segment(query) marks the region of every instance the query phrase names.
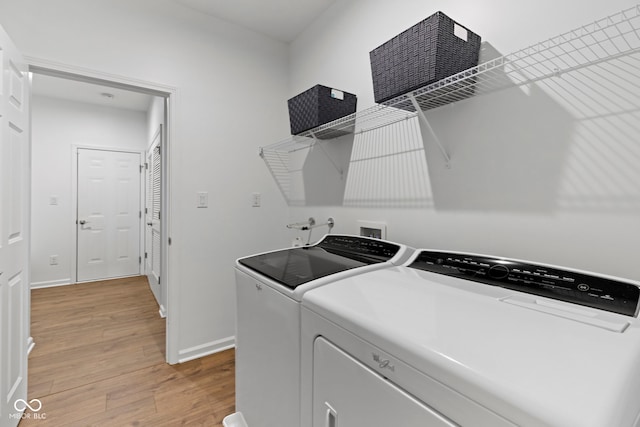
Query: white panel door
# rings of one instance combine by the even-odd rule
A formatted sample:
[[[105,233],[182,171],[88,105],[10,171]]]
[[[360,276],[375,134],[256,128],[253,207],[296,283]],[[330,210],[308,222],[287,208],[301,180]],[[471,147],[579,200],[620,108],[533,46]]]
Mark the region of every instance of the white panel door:
[[[28,266],[29,218],[30,160],[28,75],[26,64],[11,42],[7,34],[0,27],[0,62],[2,69],[0,80],[0,397],[0,426],[17,426],[27,401],[27,352],[29,332],[29,287]]]
[[[141,263],[140,252],[140,224],[141,220],[140,199],[140,181],[141,169],[140,154],[136,153],[87,149],[78,149],[77,244],[77,281],[89,281],[136,275],[140,274]]]
[[[145,211],[146,236],[145,243],[145,271],[152,291],[159,305],[162,305],[162,297],[160,283],[161,249],[161,233],[160,220],[161,214],[160,210],[161,202],[161,165],[162,127],[161,125],[148,150],[146,164],[146,191],[147,193]]]

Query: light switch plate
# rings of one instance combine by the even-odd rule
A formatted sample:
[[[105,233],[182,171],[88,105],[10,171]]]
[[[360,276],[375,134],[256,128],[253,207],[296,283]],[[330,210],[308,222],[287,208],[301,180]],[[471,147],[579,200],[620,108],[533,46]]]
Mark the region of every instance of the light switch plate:
[[[261,205],[261,194],[259,193],[252,193],[252,207],[260,207]]]
[[[208,206],[208,192],[200,191],[202,192],[197,192],[197,208],[207,208]]]

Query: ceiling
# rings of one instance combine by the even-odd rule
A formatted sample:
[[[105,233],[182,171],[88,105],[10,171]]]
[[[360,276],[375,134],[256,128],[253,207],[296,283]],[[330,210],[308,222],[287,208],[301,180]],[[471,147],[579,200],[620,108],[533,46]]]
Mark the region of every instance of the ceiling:
[[[287,43],[292,41],[323,12],[337,0],[191,0],[173,0],[177,2],[205,14],[210,15],[255,31],[276,40]]]
[[[140,93],[82,82],[33,73],[32,93],[35,95],[44,96],[86,103],[108,107],[118,108],[145,112],[148,110],[152,96]],[[110,97],[102,94],[110,94],[114,97]]]
[[[216,17],[267,36],[275,40],[287,43],[292,41],[322,13],[337,0],[196,0],[172,0],[179,4],[207,15]],[[34,74],[32,90],[33,94],[99,105],[145,112],[148,110],[151,96],[119,89],[38,74]],[[105,92],[114,96],[112,97],[102,96]]]

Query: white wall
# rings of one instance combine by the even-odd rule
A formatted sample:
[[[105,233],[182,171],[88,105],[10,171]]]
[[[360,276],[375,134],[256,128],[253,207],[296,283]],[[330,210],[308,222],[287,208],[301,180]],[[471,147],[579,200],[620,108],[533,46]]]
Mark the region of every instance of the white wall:
[[[25,55],[177,88],[170,171],[172,205],[169,283],[179,289],[178,301],[170,301],[168,328],[177,343],[177,352],[168,355],[173,360],[186,359],[233,344],[235,329],[235,297],[233,267],[235,258],[251,253],[281,246],[286,242],[282,232],[287,216],[286,207],[257,152],[259,146],[287,135],[286,94],[288,78],[286,46],[249,31],[198,13],[170,0],[99,0],[95,1],[71,0],[44,3],[36,0],[3,0],[0,4],[0,22]],[[196,209],[197,191],[209,191],[210,208]],[[262,193],[262,208],[251,208],[252,192]]]
[[[147,148],[148,148],[157,132],[160,125],[166,126],[165,119],[165,109],[164,105],[165,101],[164,98],[155,96],[151,98],[147,113]]]
[[[557,198],[571,189],[574,178],[588,176],[591,164],[579,161],[595,155],[589,139],[581,145],[566,105],[547,93],[536,93],[534,113],[515,92],[498,95],[498,103],[482,98],[432,113],[437,131],[448,137],[453,160],[452,175],[441,172],[438,156],[429,156],[429,164],[413,156],[411,169],[400,164],[349,175],[345,194],[352,196],[359,185],[372,191],[367,200],[353,200],[346,205],[287,208],[256,150],[289,134],[285,100],[319,82],[359,94],[359,109],[374,105],[367,52],[396,34],[439,9],[473,29],[501,53],[507,53],[631,5],[631,1],[589,2],[544,0],[526,3],[497,0],[470,1],[353,0],[337,2],[289,48],[219,20],[200,15],[169,0],[115,0],[42,2],[35,0],[3,0],[0,4],[0,23],[26,55],[178,88],[171,168],[172,211],[170,284],[179,288],[179,301],[172,301],[177,317],[169,320],[169,329],[178,339],[179,354],[170,357],[187,358],[231,344],[234,331],[233,260],[239,256],[284,245],[291,236],[282,231],[285,222],[314,216],[320,221],[334,215],[338,232],[354,232],[356,219],[387,220],[390,238],[416,246],[466,250],[558,263],[639,279],[635,263],[640,233],[638,209],[637,144],[628,146],[624,160],[616,148],[625,141],[617,140],[605,154],[608,162],[596,162],[596,177],[626,176],[620,196],[608,185],[594,196],[588,187],[584,203],[572,204]],[[547,118],[558,112],[550,132],[561,130],[559,148],[544,140],[542,155],[537,154],[538,131],[527,121],[540,107],[548,107]],[[533,153],[532,163],[518,162],[525,172],[516,182],[534,192],[542,208],[525,204],[509,182],[516,172],[495,159],[504,153],[509,160]],[[490,195],[490,204],[455,183],[479,183],[479,178],[499,183],[508,196]],[[513,118],[526,125],[529,135],[521,146],[512,126],[504,139],[496,128]],[[552,159],[552,177],[543,178],[543,192],[533,178],[537,167],[545,164],[544,157]],[[388,193],[403,192],[402,180],[414,186],[408,196],[419,196],[413,201],[389,201]],[[401,175],[383,190],[368,187],[382,172],[392,176]],[[210,209],[195,209],[196,191],[209,191]],[[251,192],[262,192],[263,208],[251,208]],[[514,104],[524,110],[524,115],[510,117]],[[460,126],[459,116],[472,122],[472,127]],[[486,123],[477,121],[476,113],[484,111]],[[637,140],[637,131],[631,125],[630,135]],[[497,163],[497,175],[487,172]],[[475,139],[478,128],[485,132]],[[494,109],[503,100],[507,105]],[[533,121],[539,127],[547,122]]]
[[[72,206],[72,145],[146,150],[147,120],[145,112],[118,109],[39,96],[33,96],[32,103],[32,240],[31,269],[32,287],[38,287],[70,283],[72,279],[72,261],[75,256],[75,245],[72,239],[75,206]],[[58,255],[58,265],[49,265],[50,255]],[[51,205],[49,199],[54,196],[58,198],[58,205]]]
[[[343,202],[290,208],[290,221],[334,216],[337,232],[357,232],[357,219],[388,222],[388,238],[419,247],[429,247],[493,254],[575,267],[638,280],[637,256],[640,244],[640,155],[637,101],[640,95],[628,87],[632,112],[613,114],[606,101],[606,89],[590,84],[600,92],[599,99],[580,99],[571,75],[533,87],[529,92],[513,89],[430,111],[427,116],[452,157],[451,169],[447,169],[429,134],[425,135],[425,149],[399,135],[416,130],[407,129],[356,135]],[[633,0],[516,2],[505,0],[436,0],[427,2],[416,0],[354,0],[337,2],[290,46],[290,97],[318,83],[357,93],[360,111],[374,104],[368,52],[439,9],[480,35],[492,48],[505,55],[635,5]],[[612,86],[621,82],[605,81],[604,86]]]

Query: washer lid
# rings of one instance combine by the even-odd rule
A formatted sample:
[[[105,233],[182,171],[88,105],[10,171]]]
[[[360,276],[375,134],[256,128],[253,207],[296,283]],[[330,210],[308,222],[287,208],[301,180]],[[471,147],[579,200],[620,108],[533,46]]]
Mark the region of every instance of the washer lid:
[[[317,245],[293,248],[270,252],[239,259],[238,263],[264,275],[277,282],[291,289],[316,279],[355,268],[390,261],[403,250],[402,245],[380,240],[357,236],[341,235],[327,235]]]

